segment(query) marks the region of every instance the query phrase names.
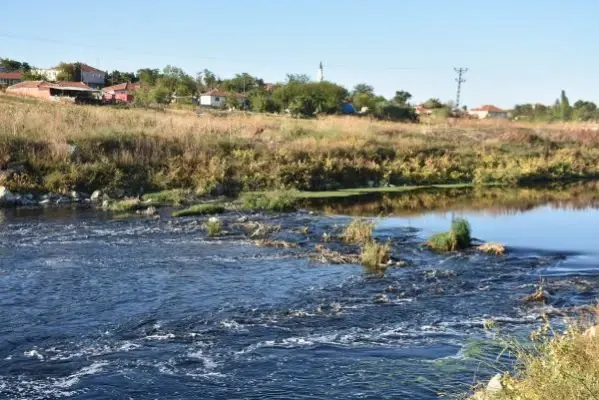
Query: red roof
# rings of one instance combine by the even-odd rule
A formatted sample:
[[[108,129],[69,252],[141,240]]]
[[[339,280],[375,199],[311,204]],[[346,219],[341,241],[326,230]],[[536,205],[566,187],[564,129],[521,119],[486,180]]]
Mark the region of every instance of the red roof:
[[[93,91],[93,89],[85,84],[81,82],[75,82],[61,81],[57,82],[35,81],[24,81],[8,87],[12,89],[34,88],[38,88],[42,89],[45,88],[62,89],[60,88],[68,89],[72,88],[73,89],[80,90]]]
[[[81,70],[86,72],[90,72],[105,73],[105,72],[90,66],[82,63],[81,66]]]
[[[127,83],[123,83],[107,87],[106,87],[102,90],[105,92],[124,91],[127,91],[134,92],[140,88],[140,85],[135,83],[125,82]]]
[[[23,76],[24,75],[20,72],[0,72],[0,79],[18,80],[22,80]]]
[[[500,113],[505,111],[495,106],[491,105],[484,105],[484,106],[477,108],[472,109],[471,111],[479,111],[496,112]]]

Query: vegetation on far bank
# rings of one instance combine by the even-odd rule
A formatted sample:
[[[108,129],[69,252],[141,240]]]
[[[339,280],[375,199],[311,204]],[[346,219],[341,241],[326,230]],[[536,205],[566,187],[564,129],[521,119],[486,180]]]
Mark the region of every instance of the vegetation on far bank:
[[[536,125],[486,121],[462,121],[434,124],[405,124],[349,117],[326,117],[310,120],[247,114],[233,114],[225,118],[207,115],[200,117],[189,111],[127,110],[37,102],[30,104],[14,101],[14,96],[0,95],[0,184],[15,192],[64,192],[70,190],[90,192],[100,188],[108,192],[123,188],[129,196],[170,189],[188,188],[200,194],[237,194],[244,191],[301,190],[336,190],[346,188],[463,183],[485,184],[490,183],[515,184],[599,177],[599,134],[592,126],[578,123]]]

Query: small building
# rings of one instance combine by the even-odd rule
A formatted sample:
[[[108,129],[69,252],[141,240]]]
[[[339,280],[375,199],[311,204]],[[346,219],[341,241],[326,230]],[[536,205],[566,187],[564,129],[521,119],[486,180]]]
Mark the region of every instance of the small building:
[[[415,113],[418,115],[431,115],[433,111],[430,109],[421,104],[416,106],[415,107]]]
[[[63,81],[57,82],[35,81],[25,81],[11,86],[6,89],[7,93],[24,96],[34,97],[46,100],[59,100],[64,99],[75,102],[93,100],[95,92],[97,91],[81,82],[71,82]]]
[[[508,112],[497,107],[492,105],[485,105],[478,108],[470,109],[469,114],[480,119],[508,119],[509,117]]]
[[[226,105],[227,100],[233,93],[229,93],[225,91],[218,89],[214,89],[200,95],[200,106],[206,106],[211,107],[220,108]],[[238,102],[241,105],[247,105],[247,97],[240,94],[234,93]]]
[[[98,69],[82,63],[80,72],[81,76],[81,82],[93,88],[98,89],[104,87],[106,74],[105,72]],[[58,77],[61,71],[55,67],[54,68],[42,69],[37,69],[33,71],[33,72],[42,76],[49,82],[54,82],[58,81]]]
[[[0,72],[0,87],[8,87],[14,85],[23,81],[23,74],[20,72]]]
[[[103,99],[108,102],[123,103],[133,103],[135,96],[135,92],[139,89],[140,85],[136,83],[128,82],[106,87],[102,90],[103,94]]]

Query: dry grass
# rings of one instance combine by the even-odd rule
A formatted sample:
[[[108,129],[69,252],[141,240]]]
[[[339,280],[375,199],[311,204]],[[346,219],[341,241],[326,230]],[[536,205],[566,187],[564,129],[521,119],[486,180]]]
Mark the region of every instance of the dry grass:
[[[362,245],[372,241],[375,223],[362,218],[354,219],[345,229],[341,236],[345,243]]]
[[[503,389],[492,396],[486,395],[483,390],[473,398],[502,400],[507,399],[546,400],[599,399],[599,338],[593,328],[585,329],[596,322],[596,317],[587,315],[576,321],[569,321],[566,330],[562,332],[555,332],[548,323],[531,334],[532,346],[510,345],[508,349],[514,353],[518,361],[517,370],[514,375],[505,373],[501,380]]]
[[[14,176],[4,182],[9,188],[26,190],[107,189],[115,187],[150,190],[193,188],[203,192],[278,189],[327,189],[388,184],[423,184],[469,182],[498,182],[516,183],[520,181],[572,179],[578,177],[599,176],[599,129],[592,123],[542,124],[464,120],[415,124],[378,121],[365,118],[333,116],[308,121],[268,115],[239,113],[223,116],[207,113],[199,117],[190,110],[165,110],[123,109],[48,103],[0,94],[0,167],[9,162],[22,162],[28,166],[27,173]]]

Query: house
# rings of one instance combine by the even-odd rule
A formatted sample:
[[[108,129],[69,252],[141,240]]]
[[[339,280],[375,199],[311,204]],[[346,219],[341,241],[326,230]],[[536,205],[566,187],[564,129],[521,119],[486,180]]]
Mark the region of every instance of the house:
[[[231,93],[218,89],[213,89],[200,95],[200,106],[206,106],[220,108],[226,106],[227,100],[232,94],[235,94],[237,100],[240,105],[247,105],[247,97],[243,95],[235,93]]]
[[[36,81],[24,81],[11,86],[6,89],[7,93],[24,96],[34,97],[46,100],[54,100],[67,99],[71,101],[91,100],[97,91],[81,82],[72,82],[62,81],[58,82]]]
[[[20,72],[0,72],[0,87],[6,87],[14,85],[23,81],[23,74]]]
[[[135,93],[140,87],[140,84],[128,82],[106,87],[102,90],[103,94],[103,99],[108,102],[125,103],[131,103],[134,101]]]
[[[508,119],[509,117],[508,112],[497,107],[492,105],[485,105],[478,108],[470,109],[469,114],[478,118],[479,119]]]
[[[103,71],[97,69],[86,64],[81,64],[81,82],[82,82],[91,87],[97,89],[104,87],[105,81],[106,73]],[[42,76],[48,81],[52,82],[56,82],[61,71],[55,67],[54,68],[44,69],[37,69],[33,71],[33,72]]]
[[[421,104],[422,105],[419,105],[415,106],[415,111],[417,115],[431,115],[433,111],[430,109]]]

